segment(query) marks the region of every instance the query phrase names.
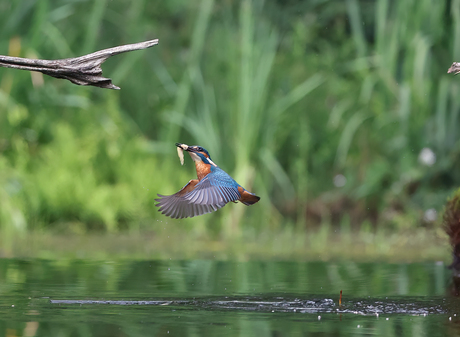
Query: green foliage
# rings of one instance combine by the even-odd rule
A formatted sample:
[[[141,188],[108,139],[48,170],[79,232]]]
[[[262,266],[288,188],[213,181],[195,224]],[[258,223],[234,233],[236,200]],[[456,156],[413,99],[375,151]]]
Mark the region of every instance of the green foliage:
[[[123,88],[115,93],[94,88],[80,88],[67,82],[16,70],[0,69],[0,227],[4,230],[74,227],[77,231],[133,229],[165,219],[154,206],[155,193],[172,194],[195,175],[189,159],[181,168],[175,155],[175,141],[207,147],[215,162],[243,185],[263,198],[256,206],[229,205],[217,213],[175,224],[193,226],[197,232],[239,235],[241,225],[259,231],[294,224],[299,231],[314,222],[351,227],[370,222],[373,226],[416,227],[426,208],[438,208],[460,180],[457,127],[460,108],[458,79],[444,73],[453,60],[460,58],[460,17],[458,0],[449,3],[430,0],[391,2],[387,0],[372,1],[318,2],[277,4],[246,0],[235,2],[128,2],[43,0],[32,2],[26,0],[0,4],[0,53],[29,57],[58,58],[76,56],[107,47],[159,37],[160,44],[144,52],[132,52],[107,61],[103,73]],[[417,159],[424,146],[433,149],[438,161],[432,166],[422,166]],[[347,181],[343,187],[334,187],[333,180],[340,173]]]

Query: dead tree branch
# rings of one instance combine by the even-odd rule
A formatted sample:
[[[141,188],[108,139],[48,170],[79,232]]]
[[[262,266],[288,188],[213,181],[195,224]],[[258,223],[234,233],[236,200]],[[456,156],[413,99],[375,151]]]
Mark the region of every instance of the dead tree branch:
[[[448,69],[447,73],[449,74],[454,73],[455,76],[456,74],[460,73],[460,63],[458,62],[453,62],[453,63],[449,69]]]
[[[102,76],[101,64],[110,57],[125,52],[144,49],[158,44],[158,39],[120,46],[102,50],[97,52],[74,58],[54,60],[46,60],[12,57],[0,55],[0,67],[4,67],[23,70],[36,71],[57,78],[66,79],[77,85],[89,85],[102,88],[115,89],[121,89],[112,83],[111,79]]]

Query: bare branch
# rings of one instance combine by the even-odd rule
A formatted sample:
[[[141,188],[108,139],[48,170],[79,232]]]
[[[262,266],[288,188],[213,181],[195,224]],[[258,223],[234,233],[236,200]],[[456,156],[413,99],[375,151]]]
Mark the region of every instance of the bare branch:
[[[449,74],[454,73],[455,75],[459,73],[460,73],[460,63],[458,62],[453,62],[453,63],[449,69],[448,69],[447,73]]]
[[[110,57],[125,52],[144,49],[158,44],[158,38],[154,40],[114,47],[106,49],[82,56],[73,58],[54,60],[46,60],[12,57],[0,55],[0,67],[4,67],[16,69],[42,72],[44,74],[57,78],[66,79],[77,85],[89,85],[103,88],[114,89],[121,89],[112,83],[110,78],[106,78],[102,76],[101,64]]]

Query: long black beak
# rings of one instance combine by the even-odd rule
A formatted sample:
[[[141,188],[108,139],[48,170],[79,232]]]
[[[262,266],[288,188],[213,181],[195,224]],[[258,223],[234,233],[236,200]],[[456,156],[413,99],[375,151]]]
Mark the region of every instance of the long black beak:
[[[175,145],[185,151],[192,152],[193,152],[193,148],[192,150],[191,147],[186,145],[186,144],[179,143],[175,143]],[[186,150],[182,145],[184,145],[188,148]]]

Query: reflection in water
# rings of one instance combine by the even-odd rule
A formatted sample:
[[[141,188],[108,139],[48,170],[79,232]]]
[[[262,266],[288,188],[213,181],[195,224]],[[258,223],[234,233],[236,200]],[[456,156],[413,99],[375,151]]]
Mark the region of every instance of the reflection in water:
[[[72,290],[75,295],[94,296],[98,298],[105,296],[150,297],[155,296],[195,296],[282,293],[299,294],[327,294],[338,300],[340,289],[344,294],[344,301],[348,298],[370,296],[423,296],[444,295],[450,273],[442,263],[391,264],[381,263],[357,263],[349,262],[335,263],[313,262],[229,262],[204,260],[186,261],[96,261],[74,260],[55,261],[33,260],[12,260],[2,259],[0,263],[0,295],[10,294],[13,290],[33,295],[38,294],[52,297]]]
[[[442,264],[374,264],[306,262],[249,262],[193,261],[86,261],[0,260],[0,336],[102,336],[149,335],[202,336],[334,335],[343,336],[361,334],[392,336],[455,335],[459,330],[457,297],[446,297],[449,272]],[[343,290],[342,306],[338,305],[339,291]]]

